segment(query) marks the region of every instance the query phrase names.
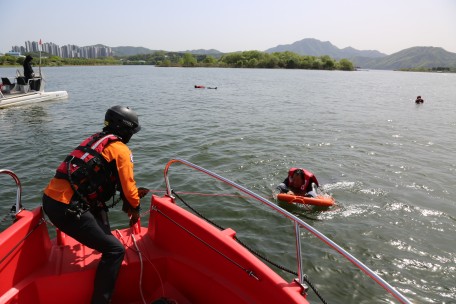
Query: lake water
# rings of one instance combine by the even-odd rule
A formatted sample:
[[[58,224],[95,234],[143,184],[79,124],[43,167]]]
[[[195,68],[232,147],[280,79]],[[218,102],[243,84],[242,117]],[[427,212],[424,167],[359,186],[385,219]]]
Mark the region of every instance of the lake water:
[[[302,219],[336,242],[398,289],[414,303],[456,303],[456,263],[455,242],[456,220],[456,140],[456,74],[418,73],[383,71],[350,72],[293,70],[182,68],[156,68],[152,66],[120,66],[116,67],[76,67],[42,68],[51,86],[68,91],[69,99],[0,109],[0,167],[14,171],[22,181],[22,204],[29,210],[40,205],[42,193],[61,161],[83,140],[103,128],[104,114],[109,107],[119,104],[130,106],[137,112],[143,129],[128,144],[134,155],[136,184],[154,190],[165,190],[163,173],[167,162],[174,158],[182,158],[223,176],[263,196],[271,196],[271,192],[286,176],[290,167],[302,167],[314,173],[326,192],[334,197],[340,210],[333,212],[310,211],[302,206],[271,200]],[[292,222],[254,199],[242,198],[182,195],[185,200],[202,213],[222,226],[234,229],[240,239],[271,259],[296,271],[294,228]],[[302,232],[303,270],[328,303],[398,303],[395,299],[359,269],[317,238]],[[169,176],[174,191],[222,194],[243,194],[235,189],[181,164],[172,164]],[[0,218],[4,215],[15,201],[15,183],[8,175],[0,175]],[[129,227],[127,218],[119,207],[109,212],[112,229]],[[15,68],[1,68],[1,76],[15,76]],[[195,84],[219,88],[215,90],[193,89]],[[321,303],[311,291],[307,299],[312,303]],[[419,106],[413,102],[419,94],[426,102]],[[276,269],[288,282],[294,277]],[[146,211],[150,202],[143,200],[142,205]],[[0,232],[8,226],[3,223]],[[50,227],[51,237],[56,235]]]

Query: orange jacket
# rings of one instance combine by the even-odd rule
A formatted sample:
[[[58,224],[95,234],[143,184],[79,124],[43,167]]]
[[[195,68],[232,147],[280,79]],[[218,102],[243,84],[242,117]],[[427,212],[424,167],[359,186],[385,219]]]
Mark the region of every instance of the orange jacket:
[[[139,197],[137,188],[133,176],[133,157],[129,148],[123,143],[119,141],[108,143],[108,145],[103,149],[102,156],[109,162],[116,160],[116,164],[119,178],[123,193],[132,207],[135,208],[139,205]],[[60,178],[53,178],[44,191],[45,194],[53,199],[68,205],[74,193],[68,181]]]

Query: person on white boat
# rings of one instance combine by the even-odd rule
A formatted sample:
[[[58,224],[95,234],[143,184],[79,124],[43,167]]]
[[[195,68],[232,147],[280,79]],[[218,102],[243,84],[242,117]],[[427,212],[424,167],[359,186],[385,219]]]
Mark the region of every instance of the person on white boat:
[[[30,83],[28,81],[34,77],[35,75],[33,69],[31,65],[31,60],[33,59],[31,55],[27,55],[24,61],[23,65],[24,71],[24,75],[26,79],[26,83]]]
[[[58,168],[54,177],[44,191],[43,200],[43,210],[56,227],[82,244],[103,254],[98,265],[94,281],[94,290],[91,303],[109,303],[114,291],[117,278],[125,253],[124,245],[111,233],[107,213],[108,208],[107,203],[119,190],[123,205],[122,210],[130,215],[130,227],[138,222],[140,207],[139,200],[150,191],[144,188],[137,188],[133,176],[133,157],[130,149],[126,146],[133,134],[137,133],[142,128],[139,124],[137,114],[130,108],[123,106],[114,106],[107,110],[105,117],[105,127],[103,131],[89,137],[70,154]]]
[[[316,197],[316,193],[314,192],[312,187],[312,183],[315,183],[317,187],[320,186],[315,176],[310,172],[300,168],[293,168],[289,170],[289,174],[282,183],[278,185],[277,189],[280,193],[284,193],[290,195],[308,196],[312,197]]]

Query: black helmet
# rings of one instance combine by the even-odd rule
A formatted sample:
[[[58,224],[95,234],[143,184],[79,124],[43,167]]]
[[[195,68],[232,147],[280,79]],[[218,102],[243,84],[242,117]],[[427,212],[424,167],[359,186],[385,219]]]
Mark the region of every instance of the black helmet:
[[[105,117],[105,125],[114,133],[116,133],[121,136],[130,137],[141,130],[141,126],[139,124],[137,114],[133,110],[128,107],[117,105],[119,106],[114,106],[107,110]]]

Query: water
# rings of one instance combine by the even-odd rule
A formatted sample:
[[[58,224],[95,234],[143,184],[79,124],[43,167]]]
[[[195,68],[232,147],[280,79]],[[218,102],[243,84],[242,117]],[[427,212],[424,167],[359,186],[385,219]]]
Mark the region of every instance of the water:
[[[411,73],[386,71],[353,72],[292,70],[156,68],[149,66],[121,66],[117,67],[77,67],[43,68],[51,85],[69,93],[70,99],[9,108],[0,110],[0,168],[12,169],[22,181],[24,206],[30,210],[40,205],[42,193],[61,161],[84,139],[102,128],[105,112],[110,106],[121,104],[131,106],[138,114],[143,129],[128,144],[134,155],[136,184],[154,190],[165,190],[163,173],[166,163],[173,158],[182,158],[221,175],[263,196],[271,196],[272,191],[286,176],[290,167],[303,167],[315,174],[327,193],[334,197],[341,210],[334,212],[309,211],[300,206],[274,202],[302,219],[336,242],[416,303],[456,303],[456,255],[454,251],[454,238],[456,227],[455,183],[456,115],[456,74]],[[233,228],[241,239],[271,259],[296,271],[294,228],[291,222],[254,199],[184,195],[184,199],[221,226]],[[328,303],[393,303],[397,301],[366,275],[320,240],[303,231],[303,268]],[[181,164],[172,164],[170,171],[170,182],[175,191],[226,194],[243,194],[226,185]],[[6,213],[15,200],[14,181],[3,174],[0,178],[0,216]],[[118,208],[110,213],[111,229],[128,227],[127,217]],[[0,73],[6,76],[15,75],[15,69],[3,68]],[[193,89],[195,84],[219,88],[215,90]],[[415,105],[414,100],[419,94],[427,101],[422,105]],[[311,303],[320,303],[312,291],[307,298]],[[294,277],[276,269],[288,282]],[[141,204],[146,211],[149,202],[145,201]]]

